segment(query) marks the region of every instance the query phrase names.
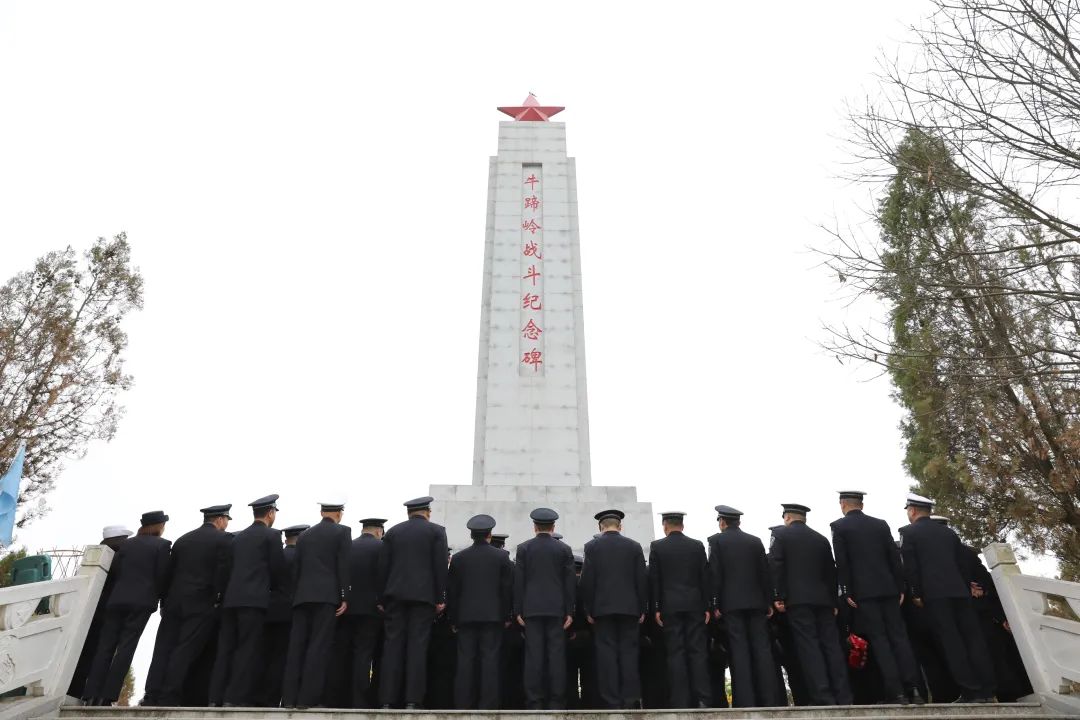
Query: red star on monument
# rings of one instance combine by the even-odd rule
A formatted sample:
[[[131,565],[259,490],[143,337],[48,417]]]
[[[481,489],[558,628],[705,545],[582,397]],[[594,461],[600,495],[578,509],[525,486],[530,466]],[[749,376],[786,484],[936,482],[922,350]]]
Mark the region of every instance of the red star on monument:
[[[542,106],[539,102],[534,94],[530,93],[521,106],[517,106],[497,107],[499,111],[513,117],[515,121],[548,121],[550,117],[560,112],[565,109],[564,107],[548,106]]]

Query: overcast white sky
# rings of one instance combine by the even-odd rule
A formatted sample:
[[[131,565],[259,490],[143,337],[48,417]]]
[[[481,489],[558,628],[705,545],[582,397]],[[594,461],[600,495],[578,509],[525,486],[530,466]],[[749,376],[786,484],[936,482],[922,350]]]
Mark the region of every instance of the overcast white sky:
[[[319,493],[341,489],[351,497],[345,520],[371,515],[400,518],[402,500],[426,493],[429,483],[470,482],[488,156],[495,153],[499,105],[517,105],[531,90],[546,104],[564,105],[570,153],[577,158],[594,483],[638,486],[640,499],[689,511],[687,532],[701,538],[715,530],[713,504],[742,508],[747,529],[766,537],[783,501],[807,503],[819,531],[838,515],[834,490],[852,485],[869,491],[868,511],[900,526],[907,484],[890,387],[820,351],[822,322],[861,322],[845,312],[837,284],[805,248],[826,242],[818,222],[861,222],[867,194],[842,183],[844,104],[870,87],[877,57],[930,9],[926,0],[739,3],[138,2],[3,2],[0,12],[0,280],[49,251],[126,230],[146,283],[146,309],[130,319],[129,368],[136,379],[117,438],[69,465],[51,499],[53,512],[17,537],[32,548],[95,542],[106,523],[136,524],[141,511],[163,508],[174,518],[166,534],[174,538],[198,523],[197,507],[279,493],[282,525],[313,520]]]

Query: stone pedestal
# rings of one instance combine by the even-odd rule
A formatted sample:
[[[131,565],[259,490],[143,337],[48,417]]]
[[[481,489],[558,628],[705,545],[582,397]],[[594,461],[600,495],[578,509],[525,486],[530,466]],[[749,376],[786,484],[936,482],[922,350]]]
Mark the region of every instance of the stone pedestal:
[[[496,532],[509,534],[507,545],[513,557],[513,547],[533,536],[533,526],[528,514],[535,507],[550,507],[559,513],[560,519],[556,524],[556,532],[561,533],[577,555],[581,554],[585,543],[598,531],[594,515],[601,510],[617,508],[627,513],[623,524],[624,534],[642,543],[645,553],[653,537],[653,516],[650,502],[638,502],[636,488],[613,486],[586,486],[582,487],[552,486],[541,487],[514,486],[432,485],[429,493],[437,499],[432,508],[432,520],[446,527],[451,547],[456,550],[465,547],[471,542],[464,524],[471,516],[482,513],[491,515],[497,522]]]

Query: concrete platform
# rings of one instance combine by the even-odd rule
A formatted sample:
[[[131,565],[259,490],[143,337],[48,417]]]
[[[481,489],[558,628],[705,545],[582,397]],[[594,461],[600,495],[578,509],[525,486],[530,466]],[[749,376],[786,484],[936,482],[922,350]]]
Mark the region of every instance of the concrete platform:
[[[409,711],[381,711],[326,709],[293,710],[258,708],[132,708],[67,706],[60,709],[59,720],[262,720],[268,718],[272,720],[459,720],[464,717],[478,717],[487,720],[624,720],[729,720],[870,720],[878,718],[952,720],[975,718],[1009,718],[1013,720],[1035,720],[1054,716],[1038,703],[988,704],[957,704],[917,706],[883,705],[838,707],[802,707],[738,709],[616,711],[463,711],[441,710]]]

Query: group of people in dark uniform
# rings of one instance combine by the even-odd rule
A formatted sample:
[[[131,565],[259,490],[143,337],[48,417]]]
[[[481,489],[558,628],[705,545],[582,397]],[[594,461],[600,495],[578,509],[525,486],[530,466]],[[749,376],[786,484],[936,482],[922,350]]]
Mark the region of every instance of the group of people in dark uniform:
[[[725,505],[715,507],[720,531],[703,543],[683,534],[684,512],[661,513],[665,537],[651,543],[647,561],[642,545],[622,534],[623,512],[611,508],[595,515],[599,530],[578,557],[555,530],[559,514],[545,507],[531,512],[535,535],[509,552],[492,516],[478,514],[467,522],[473,543],[450,556],[445,529],[430,521],[430,496],[405,502],[408,519],[385,531],[386,519],[362,518],[358,537],[342,524],[343,502],[320,503],[321,521],[275,530],[277,494],[249,502],[254,521],[240,532],[228,534],[231,504],[202,508],[204,524],[171,543],[162,536],[168,516],[160,511],[145,513],[136,535],[114,526],[104,533],[115,557],[69,693],[95,706],[115,703],[145,624],[160,604],[161,618],[142,704],[156,706],[544,709],[708,708],[732,706],[761,706],[1014,700],[1031,692],[990,578],[974,549],[965,546],[922,496],[909,495],[898,544],[886,523],[863,513],[863,492],[840,492],[841,518],[832,523],[832,543],[806,525],[808,506],[783,504],[783,524],[773,527],[769,546],[740,528],[742,512]]]

